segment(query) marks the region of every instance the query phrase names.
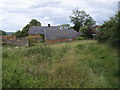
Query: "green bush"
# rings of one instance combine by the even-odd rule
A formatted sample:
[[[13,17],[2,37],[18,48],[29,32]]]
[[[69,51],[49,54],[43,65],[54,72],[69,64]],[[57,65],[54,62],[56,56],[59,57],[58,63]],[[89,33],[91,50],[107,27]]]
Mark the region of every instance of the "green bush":
[[[28,37],[29,46],[33,46],[35,42],[34,38],[30,37]]]
[[[80,30],[79,30],[82,34],[83,37],[87,38],[91,38],[92,40],[92,37],[93,29],[90,29],[89,26],[84,27],[80,28]]]
[[[0,30],[0,37],[2,35],[6,35],[6,32],[2,30]]]
[[[82,36],[78,37],[77,36],[76,40],[84,40],[86,38],[84,37],[80,37]]]
[[[105,23],[101,26],[100,31],[99,35],[98,33],[97,40],[100,42],[104,42],[110,45],[111,46],[115,47],[119,47],[120,45],[119,41],[120,43],[120,37],[117,35],[120,35],[120,30],[118,29],[119,27],[119,23],[120,25],[119,20],[120,16],[120,12],[118,12],[115,16],[110,18],[108,21],[104,22]]]

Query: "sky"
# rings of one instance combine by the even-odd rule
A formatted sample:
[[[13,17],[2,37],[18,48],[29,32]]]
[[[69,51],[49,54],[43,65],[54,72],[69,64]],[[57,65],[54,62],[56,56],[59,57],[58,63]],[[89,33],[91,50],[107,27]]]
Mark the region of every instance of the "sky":
[[[23,27],[31,21],[31,19],[36,19],[41,22],[42,26],[47,26],[49,23],[52,26],[63,24],[68,24],[73,25],[71,21],[70,23],[70,18],[68,17],[72,15],[72,10],[78,9],[79,10],[83,10],[92,17],[93,17],[95,21],[96,21],[98,25],[102,24],[105,21],[110,19],[108,18],[114,16],[116,12],[118,9],[118,1],[120,0],[0,0],[0,30],[3,30],[7,32],[15,32],[18,30],[22,30]]]

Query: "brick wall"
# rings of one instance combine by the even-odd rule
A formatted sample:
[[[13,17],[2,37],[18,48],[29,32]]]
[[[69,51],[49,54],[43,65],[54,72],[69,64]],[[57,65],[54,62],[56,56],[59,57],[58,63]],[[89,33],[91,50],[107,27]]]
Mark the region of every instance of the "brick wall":
[[[36,34],[32,35],[34,34],[29,34],[30,37],[37,38],[41,38],[43,37],[39,34]]]
[[[23,39],[13,40],[6,40],[3,42],[1,43],[5,44],[6,42],[6,44],[15,45],[28,46],[29,46],[29,42],[28,39],[24,38]]]
[[[58,40],[45,40],[45,43],[48,43],[46,44],[50,43],[50,44],[59,42],[63,42],[72,41],[74,39],[60,39]]]
[[[4,39],[11,40],[16,40],[16,36],[11,36],[13,35],[9,36],[0,36],[0,39]]]
[[[29,37],[32,38],[36,41],[34,42],[39,42],[43,41],[43,37],[42,36],[38,34],[34,34],[33,36],[33,34],[29,34],[28,38]]]

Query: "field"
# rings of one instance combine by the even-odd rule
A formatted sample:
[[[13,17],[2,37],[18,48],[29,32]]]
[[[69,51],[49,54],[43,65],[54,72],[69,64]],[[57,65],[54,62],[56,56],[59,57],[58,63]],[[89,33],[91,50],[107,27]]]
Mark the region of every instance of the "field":
[[[3,88],[117,88],[118,86],[118,76],[119,78],[118,71],[118,55],[115,49],[109,47],[105,44],[100,44],[96,42],[98,41],[92,40],[80,40],[82,41],[65,42],[47,46],[42,46],[22,47],[22,46],[18,48],[15,46],[4,45],[2,49],[2,71],[3,76],[2,78]]]

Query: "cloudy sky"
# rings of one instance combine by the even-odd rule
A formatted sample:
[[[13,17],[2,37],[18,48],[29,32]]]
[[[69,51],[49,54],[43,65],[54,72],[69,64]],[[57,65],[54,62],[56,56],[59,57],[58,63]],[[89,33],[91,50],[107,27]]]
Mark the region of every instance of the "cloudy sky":
[[[20,30],[27,24],[32,20],[30,19],[36,19],[41,22],[42,26],[47,26],[48,22],[49,23],[52,25],[58,25],[68,23],[68,24],[72,24],[70,21],[69,16],[73,15],[72,14],[72,10],[77,9],[86,11],[86,13],[93,17],[96,20],[97,24],[102,24],[104,20],[105,21],[109,19],[109,17],[113,16],[118,9],[118,1],[120,0],[0,0],[0,29],[9,32],[13,31],[14,32],[18,30]]]

